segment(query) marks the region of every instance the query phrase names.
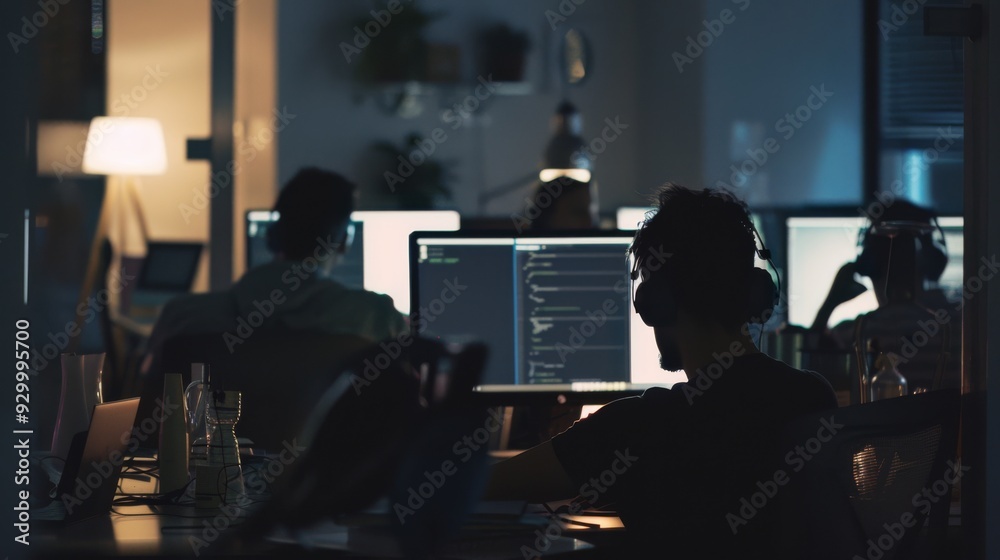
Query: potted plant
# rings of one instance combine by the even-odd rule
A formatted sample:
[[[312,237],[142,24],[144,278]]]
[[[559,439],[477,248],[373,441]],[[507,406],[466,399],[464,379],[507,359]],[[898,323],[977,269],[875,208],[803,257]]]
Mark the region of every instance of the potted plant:
[[[390,196],[396,198],[400,208],[410,210],[432,209],[439,198],[450,199],[453,176],[451,169],[452,163],[434,159],[428,155],[428,145],[434,146],[432,139],[422,137],[416,133],[410,133],[400,146],[387,141],[378,142],[372,146],[380,157],[382,166],[382,182]]]
[[[422,81],[426,78],[427,70],[428,45],[424,35],[425,28],[432,22],[442,16],[444,12],[429,12],[421,10],[416,3],[407,5],[384,26],[373,26],[370,14],[356,22],[353,30],[366,35],[368,39],[361,53],[356,75],[360,81],[368,83],[387,83],[409,81]],[[375,35],[369,34],[369,29],[378,31]]]
[[[492,79],[496,81],[523,81],[526,58],[531,46],[531,39],[527,32],[516,31],[506,24],[498,23],[481,30],[478,40],[480,53],[479,62],[481,75],[492,75]]]

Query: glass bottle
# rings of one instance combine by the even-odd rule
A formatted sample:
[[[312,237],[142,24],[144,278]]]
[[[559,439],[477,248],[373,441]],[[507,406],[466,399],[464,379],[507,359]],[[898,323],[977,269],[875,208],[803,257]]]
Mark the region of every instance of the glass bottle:
[[[904,396],[909,394],[907,381],[895,366],[895,361],[889,356],[881,352],[875,360],[875,365],[876,373],[871,379],[870,386],[871,390],[870,395],[872,401],[896,397]]]

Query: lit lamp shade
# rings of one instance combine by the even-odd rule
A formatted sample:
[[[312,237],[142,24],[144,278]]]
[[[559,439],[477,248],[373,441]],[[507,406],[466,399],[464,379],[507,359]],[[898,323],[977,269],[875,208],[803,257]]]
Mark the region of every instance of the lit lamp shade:
[[[585,183],[590,181],[592,163],[586,148],[586,143],[581,135],[582,127],[582,119],[579,113],[571,103],[565,101],[558,107],[553,119],[553,136],[546,148],[542,168],[539,173],[539,179],[543,182],[548,182],[561,177],[567,177]]]
[[[92,120],[89,130],[83,160],[83,171],[92,174],[123,175],[153,175],[165,173],[167,160],[163,131],[158,120],[151,118],[127,117],[97,117]]]

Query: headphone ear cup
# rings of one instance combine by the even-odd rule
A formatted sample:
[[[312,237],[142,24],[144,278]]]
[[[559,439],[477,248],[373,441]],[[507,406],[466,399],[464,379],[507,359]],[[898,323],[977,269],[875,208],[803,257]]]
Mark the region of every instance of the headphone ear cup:
[[[638,286],[633,303],[636,311],[648,327],[663,327],[673,325],[676,321],[676,305],[672,294],[666,289],[654,289],[648,282],[643,282]]]
[[[271,224],[269,228],[266,231],[266,239],[268,248],[272,254],[278,253],[281,249],[283,244],[282,240],[283,234],[283,224],[280,219]]]
[[[927,280],[936,281],[941,277],[947,265],[948,261],[947,251],[942,244],[937,242],[930,234],[919,238],[921,244],[919,258],[921,272]]]
[[[756,267],[751,270],[749,282],[749,289],[747,307],[747,320],[751,322],[764,323],[770,317],[777,302],[777,289],[770,274],[766,270]]]

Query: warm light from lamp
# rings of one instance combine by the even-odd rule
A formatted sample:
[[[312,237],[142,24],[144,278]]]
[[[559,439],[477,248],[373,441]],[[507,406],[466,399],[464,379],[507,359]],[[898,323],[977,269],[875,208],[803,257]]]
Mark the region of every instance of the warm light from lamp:
[[[567,177],[574,180],[585,183],[589,182],[591,178],[591,173],[589,170],[576,168],[566,169],[546,168],[539,171],[539,179],[543,182],[549,182],[557,179],[561,177]]]
[[[587,144],[581,136],[582,128],[582,119],[576,108],[569,101],[563,101],[559,106],[552,120],[553,135],[545,149],[539,177],[542,182],[548,182],[564,176],[585,183],[589,182],[591,178],[592,160],[587,148]]]
[[[87,138],[83,161],[83,171],[92,174],[125,175],[152,175],[165,173],[167,161],[163,130],[158,120],[151,118],[127,117],[96,117],[91,122]]]

